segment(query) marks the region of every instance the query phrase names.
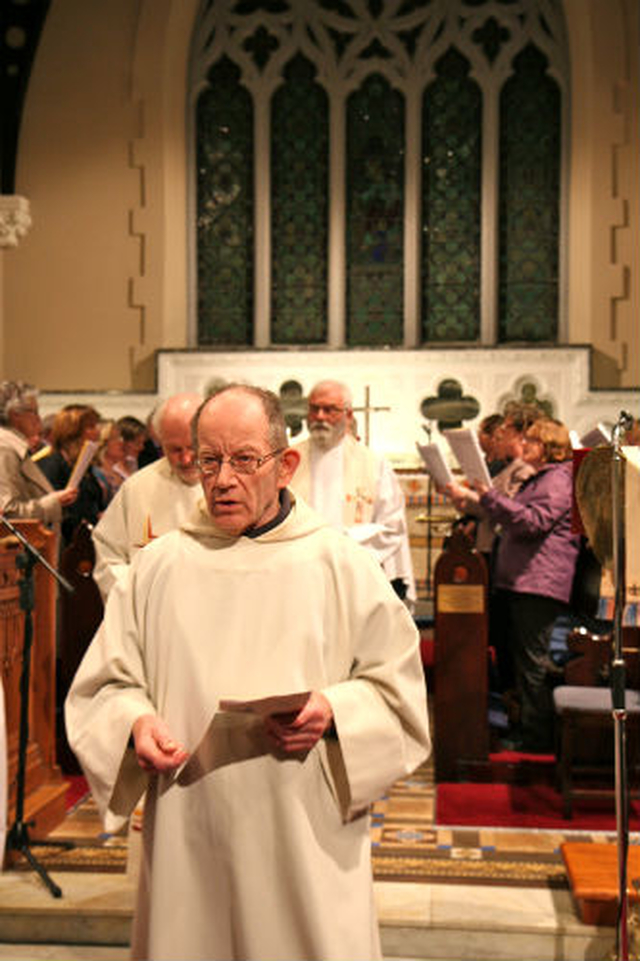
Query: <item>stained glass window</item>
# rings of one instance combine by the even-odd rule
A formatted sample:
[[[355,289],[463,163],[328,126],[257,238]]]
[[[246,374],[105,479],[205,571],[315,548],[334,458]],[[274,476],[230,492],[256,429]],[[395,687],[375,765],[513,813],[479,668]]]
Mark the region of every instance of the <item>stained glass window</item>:
[[[453,48],[436,64],[437,79],[425,90],[423,113],[422,282],[422,341],[477,341],[480,333],[480,229],[482,98],[477,84],[468,77],[470,63]]]
[[[271,154],[272,188],[272,315],[271,334],[274,344],[324,343],[327,335],[327,222],[329,129],[327,94],[314,80],[315,67],[299,55],[285,69],[285,81],[273,98]]]
[[[349,98],[347,114],[347,340],[350,345],[378,345],[402,343],[403,325],[404,153],[404,99],[381,76],[372,76]]]
[[[553,341],[562,336],[560,309],[561,178],[570,68],[562,0],[309,0],[202,0],[194,28],[189,82],[195,145],[192,208],[197,210],[195,233],[197,296],[193,297],[190,338],[200,345],[326,344],[331,347]]]
[[[500,105],[500,174],[499,341],[555,341],[557,333],[560,154],[560,93],[556,82],[546,74],[547,59],[531,44],[514,60],[515,74],[504,84]]]
[[[198,134],[197,147],[197,261],[198,283],[198,343],[204,345],[250,344],[252,340],[253,268],[253,114],[251,98],[239,81],[239,71],[226,57],[209,70],[209,84],[198,99],[196,113]]]

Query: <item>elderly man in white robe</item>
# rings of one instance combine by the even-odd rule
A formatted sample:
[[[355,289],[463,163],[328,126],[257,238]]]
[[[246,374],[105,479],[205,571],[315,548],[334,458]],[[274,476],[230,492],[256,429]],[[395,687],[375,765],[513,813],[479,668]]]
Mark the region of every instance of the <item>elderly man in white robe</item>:
[[[171,396],[161,404],[154,417],[154,426],[162,447],[163,457],[131,475],[122,485],[97,524],[92,534],[96,555],[96,562],[93,575],[104,600],[117,580],[124,577],[135,553],[156,537],[176,528],[188,518],[202,493],[199,482],[200,476],[196,466],[191,434],[191,421],[203,398],[197,393],[182,393]]]
[[[134,958],[365,961],[381,957],[373,897],[368,807],[397,778],[414,770],[429,754],[425,685],[413,621],[370,554],[329,526],[288,488],[300,455],[287,445],[285,424],[275,395],[257,388],[231,384],[203,404],[194,422],[204,499],[188,523],[150,544],[133,559],[128,579],[115,585],[107,602],[105,618],[77,674],[66,705],[69,739],[82,763],[107,829],[120,827],[147,787],[140,883],[133,938]]]
[[[412,610],[416,600],[415,584],[408,537],[404,497],[395,473],[386,460],[358,441],[353,434],[354,415],[351,395],[347,385],[333,380],[323,380],[313,387],[309,396],[307,417],[309,438],[296,446],[302,460],[293,482],[293,488],[335,528],[343,531],[371,551],[381,565],[400,596],[404,597]]]

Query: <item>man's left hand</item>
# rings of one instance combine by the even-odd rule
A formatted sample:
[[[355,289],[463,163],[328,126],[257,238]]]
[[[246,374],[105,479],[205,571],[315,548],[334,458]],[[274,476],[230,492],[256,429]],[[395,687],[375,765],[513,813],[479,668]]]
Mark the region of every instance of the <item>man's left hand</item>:
[[[333,712],[329,701],[321,692],[312,692],[304,706],[293,718],[288,716],[275,714],[267,716],[264,720],[264,726],[268,737],[274,747],[285,753],[302,753],[311,750],[331,724],[333,719]]]

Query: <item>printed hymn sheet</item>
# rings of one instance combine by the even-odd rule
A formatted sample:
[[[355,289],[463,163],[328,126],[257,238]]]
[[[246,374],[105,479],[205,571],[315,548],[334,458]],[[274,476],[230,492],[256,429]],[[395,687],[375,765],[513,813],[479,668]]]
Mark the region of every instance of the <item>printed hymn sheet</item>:
[[[453,482],[453,476],[448,466],[445,461],[438,445],[434,443],[423,445],[416,443],[416,446],[423,460],[427,472],[432,478],[437,488],[443,488],[448,484]]]
[[[74,488],[78,487],[92,460],[99,446],[100,446],[98,441],[85,440],[76,460],[67,484],[67,488]]]
[[[476,433],[468,429],[451,429],[442,431],[447,440],[461,468],[469,483],[473,485],[477,482],[484,484],[488,487],[492,486],[492,481],[487,467],[485,458],[480,446]]]
[[[219,704],[220,710],[231,712],[253,713],[262,716],[299,713],[309,699],[311,692],[306,691],[280,695],[273,695],[262,698],[248,700],[222,699]]]

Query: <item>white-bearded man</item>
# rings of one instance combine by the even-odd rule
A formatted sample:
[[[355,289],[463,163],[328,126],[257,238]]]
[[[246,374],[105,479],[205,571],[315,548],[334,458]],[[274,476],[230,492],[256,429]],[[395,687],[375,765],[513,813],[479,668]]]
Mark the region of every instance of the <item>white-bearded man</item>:
[[[404,496],[392,467],[385,460],[355,438],[353,434],[354,415],[351,395],[347,386],[337,381],[323,380],[313,387],[309,396],[307,417],[309,438],[296,446],[302,461],[291,486],[334,527],[345,532],[364,546],[376,557],[399,596],[405,599],[412,610],[416,600],[415,584],[407,530]]]

